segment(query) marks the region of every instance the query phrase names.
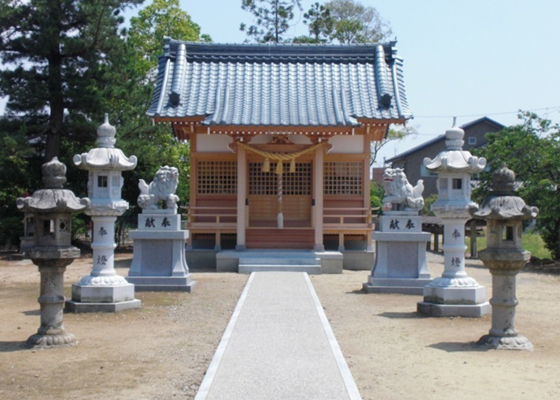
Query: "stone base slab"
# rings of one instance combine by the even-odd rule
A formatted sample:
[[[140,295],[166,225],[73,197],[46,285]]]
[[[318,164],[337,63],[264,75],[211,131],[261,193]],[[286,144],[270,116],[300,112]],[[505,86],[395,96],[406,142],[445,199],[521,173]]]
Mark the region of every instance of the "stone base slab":
[[[60,334],[36,334],[29,337],[26,343],[26,347],[36,349],[44,349],[60,347],[74,346],[78,344],[78,342],[74,335],[70,333],[65,332]]]
[[[77,302],[72,300],[66,301],[66,305],[65,310],[70,312],[79,313],[107,312],[119,312],[142,307],[141,306],[141,301],[135,298],[134,300],[115,303],[83,303]]]
[[[393,293],[400,294],[423,295],[424,291],[424,286],[430,283],[432,279],[410,279],[388,278],[373,278],[370,276],[367,282],[363,284],[363,289],[368,293]]]
[[[371,270],[372,266],[374,263],[374,252],[366,250],[346,250],[342,251],[343,257],[343,269],[348,270]]]
[[[481,346],[493,349],[502,350],[526,350],[531,351],[534,349],[532,344],[526,337],[519,335],[512,337],[501,337],[489,335],[485,335],[480,338],[477,344]]]
[[[134,285],[129,283],[122,285],[88,285],[72,284],[72,301],[83,303],[114,303],[125,302],[134,300]]]
[[[463,304],[440,304],[425,302],[419,302],[417,305],[417,311],[422,314],[434,317],[447,317],[456,316],[478,318],[491,313],[491,305],[487,302],[480,304],[467,305]]]
[[[485,288],[482,286],[429,286],[430,285],[424,287],[423,292],[424,298],[424,302],[430,303],[450,305],[474,305],[481,304],[486,302],[486,297]]]
[[[264,250],[249,250],[241,251],[225,250],[221,251],[216,254],[216,268],[217,272],[240,272],[240,259],[246,260],[246,264],[254,264],[250,263],[250,259],[260,259],[259,266],[271,266],[271,268],[288,265],[293,268],[295,260],[300,259],[306,259],[318,260],[320,269],[319,272],[311,272],[311,273],[334,274],[341,274],[343,271],[343,256],[342,252],[328,251],[317,252],[313,251],[283,250]],[[295,266],[301,266],[302,263],[296,263]],[[290,259],[289,263],[283,262]],[[253,272],[247,270],[245,273]],[[265,269],[269,271],[272,269]],[[280,269],[285,271],[287,269]],[[296,271],[295,269],[289,271]]]
[[[191,278],[190,274],[183,277],[168,277],[146,276],[127,277],[127,280],[134,285],[137,292],[144,291],[170,291],[191,292],[196,284]]]

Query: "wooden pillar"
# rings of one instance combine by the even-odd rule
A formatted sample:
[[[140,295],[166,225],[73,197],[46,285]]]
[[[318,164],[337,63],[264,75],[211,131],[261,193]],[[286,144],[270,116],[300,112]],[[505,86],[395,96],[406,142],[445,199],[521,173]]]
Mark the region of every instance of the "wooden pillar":
[[[343,232],[339,232],[339,242],[338,251],[341,252],[345,250],[344,243],[344,234]]]
[[[323,234],[323,215],[324,173],[324,150],[322,145],[315,150],[314,165],[314,202],[315,230],[314,251],[324,251]]]
[[[366,212],[366,223],[371,224],[372,215],[370,194],[371,188],[370,170],[371,152],[371,138],[368,132],[367,134],[364,135],[364,152],[366,156],[364,160],[363,179],[364,208],[369,209]],[[367,251],[373,251],[372,237],[372,233],[373,225],[368,231],[366,238],[366,246]]]
[[[238,146],[237,149],[237,169],[238,173],[237,180],[238,184],[237,193],[237,236],[236,251],[242,251],[246,249],[246,204],[247,182],[247,157],[245,148]]]

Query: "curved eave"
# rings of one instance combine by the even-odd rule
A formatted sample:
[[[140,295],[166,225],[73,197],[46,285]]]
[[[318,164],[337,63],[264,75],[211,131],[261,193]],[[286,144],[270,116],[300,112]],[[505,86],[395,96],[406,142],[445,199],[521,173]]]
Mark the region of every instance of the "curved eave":
[[[136,166],[138,161],[136,156],[126,157],[120,148],[95,148],[84,154],[74,156],[73,163],[81,169],[90,170],[111,170],[122,171],[133,170]]]
[[[447,150],[440,153],[433,159],[425,158],[423,162],[426,169],[432,172],[446,172],[469,173],[477,173],[483,171],[486,165],[486,159],[472,156],[470,152],[461,150]]]
[[[68,213],[68,214],[85,210],[90,203],[90,199],[86,198],[81,199],[76,197],[72,191],[64,189],[42,189],[33,193],[33,196],[24,198],[17,199],[17,207],[20,211],[34,213]]]
[[[523,199],[517,196],[490,196],[484,200],[479,210],[472,213],[473,217],[489,220],[526,220],[534,218],[537,216],[538,210],[536,207],[527,206]]]

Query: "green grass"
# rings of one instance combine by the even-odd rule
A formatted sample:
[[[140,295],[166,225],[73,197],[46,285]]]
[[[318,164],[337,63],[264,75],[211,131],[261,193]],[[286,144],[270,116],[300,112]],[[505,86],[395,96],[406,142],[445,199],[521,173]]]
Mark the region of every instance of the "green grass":
[[[541,259],[551,258],[551,252],[545,248],[544,242],[541,236],[535,233],[524,233],[522,239],[523,248],[531,253],[531,255],[537,257]],[[477,250],[479,251],[483,250],[487,247],[486,242],[486,236],[482,235],[477,237]],[[466,254],[470,254],[470,237],[465,240],[467,247]]]
[[[541,259],[546,259],[544,258],[551,259],[551,254],[549,250],[545,248],[544,242],[540,235],[533,233],[523,234],[522,240],[523,248],[531,253],[532,255]]]

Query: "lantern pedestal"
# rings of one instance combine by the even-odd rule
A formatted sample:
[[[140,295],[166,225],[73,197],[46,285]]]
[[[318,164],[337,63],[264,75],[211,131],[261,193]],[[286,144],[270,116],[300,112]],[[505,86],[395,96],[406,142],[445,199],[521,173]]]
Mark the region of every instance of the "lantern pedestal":
[[[465,260],[464,227],[467,220],[467,207],[444,211],[438,209],[437,204],[432,206],[432,210],[441,217],[444,228],[444,244],[442,248],[444,252],[444,271],[441,277],[435,279],[423,289],[424,301],[417,303],[417,311],[422,314],[435,317],[457,316],[468,317],[481,317],[491,312],[491,306],[486,300],[485,288],[479,284],[474,278],[468,277],[465,268]],[[450,212],[456,218],[445,218],[445,214]]]
[[[515,327],[515,312],[518,301],[516,295],[516,275],[530,259],[530,253],[521,249],[505,248],[487,248],[479,253],[479,257],[492,273],[493,293],[490,303],[492,307],[492,326],[488,334],[481,337],[477,344],[494,349],[521,350],[533,350],[533,345],[526,337],[519,335]],[[498,231],[504,227],[494,221],[489,221],[489,228]],[[521,233],[521,223],[519,223],[518,229]]]
[[[41,324],[37,334],[30,336],[25,344],[31,348],[48,348],[70,346],[76,345],[78,342],[73,334],[66,332],[63,322],[64,295],[63,278],[67,266],[72,263],[75,258],[79,257],[80,253],[79,249],[72,247],[59,251],[48,249],[45,253],[39,249],[28,251],[26,255],[31,258],[34,264],[38,266],[41,277],[39,302],[41,311]],[[52,256],[56,257],[57,255],[61,257],[50,259]]]
[[[91,246],[93,250],[93,268],[91,274],[82,278],[79,282],[72,285],[72,300],[66,301],[66,307],[68,311],[80,313],[85,312],[117,312],[141,307],[141,301],[134,298],[135,291],[134,286],[123,277],[116,274],[114,267],[114,228],[116,217],[112,216],[92,216],[94,228],[94,240]]]

